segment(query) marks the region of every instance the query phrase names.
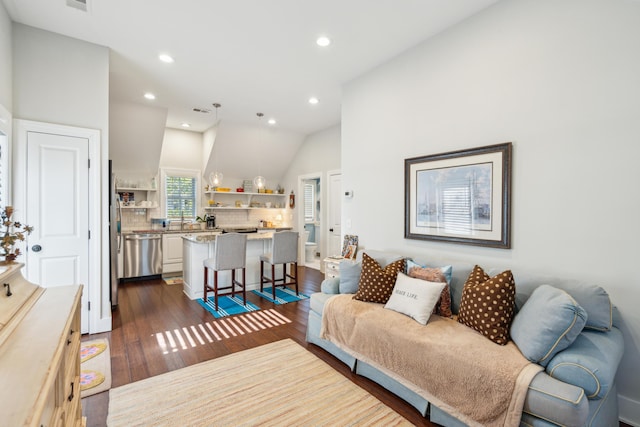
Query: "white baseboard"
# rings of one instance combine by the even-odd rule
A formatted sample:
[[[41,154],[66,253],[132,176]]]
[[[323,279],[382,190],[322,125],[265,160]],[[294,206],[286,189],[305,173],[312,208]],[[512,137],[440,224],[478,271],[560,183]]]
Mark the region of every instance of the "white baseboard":
[[[640,402],[618,395],[619,413],[619,420],[634,427],[640,427]]]

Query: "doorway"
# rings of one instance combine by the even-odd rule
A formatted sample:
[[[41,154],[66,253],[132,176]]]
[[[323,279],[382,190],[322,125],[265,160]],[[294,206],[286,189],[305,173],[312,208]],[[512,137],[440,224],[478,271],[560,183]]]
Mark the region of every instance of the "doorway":
[[[102,236],[107,229],[103,230],[100,189],[101,178],[100,132],[96,130],[21,120],[16,120],[15,164],[16,168],[13,198],[16,211],[22,213],[27,223],[35,228],[27,239],[25,254],[25,277],[30,281],[46,288],[70,284],[84,284],[81,308],[82,333],[92,333],[110,330],[110,304],[103,304],[105,300],[101,282],[101,256]]]
[[[300,197],[298,215],[298,229],[300,233],[300,258],[304,266],[315,269],[320,270],[324,244],[322,237],[322,227],[324,207],[322,200],[322,174],[319,172],[303,175],[298,177],[298,184]]]

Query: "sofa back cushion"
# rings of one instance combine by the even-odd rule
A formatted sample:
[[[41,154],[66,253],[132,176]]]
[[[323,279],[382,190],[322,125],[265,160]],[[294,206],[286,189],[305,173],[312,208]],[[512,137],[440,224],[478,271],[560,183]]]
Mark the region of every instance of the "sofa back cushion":
[[[572,296],[587,313],[588,317],[585,328],[603,331],[609,330],[614,326],[620,326],[619,318],[607,292],[600,286],[586,283],[572,279],[545,276],[539,273],[517,268],[514,273],[514,277],[517,284],[516,295],[516,312],[522,307],[535,289],[542,284],[549,284],[556,288],[563,289]],[[451,279],[448,278],[452,313],[458,315],[464,285],[475,264],[436,255],[434,256],[418,256],[412,259],[418,264],[431,267],[452,265]],[[367,250],[367,254],[377,260],[383,267],[391,261],[400,259],[402,255],[381,251]],[[492,277],[507,269],[506,267],[498,267],[487,270],[487,274]],[[362,257],[362,252],[358,252],[358,258]]]
[[[548,285],[542,285],[536,288],[522,308],[515,317],[511,326],[511,337],[524,356],[532,362],[546,366],[555,354],[570,346],[574,342],[586,323],[587,315],[584,309],[566,292]]]
[[[613,325],[613,306],[607,292],[601,286],[574,281],[568,281],[562,285],[562,289],[569,293],[587,313],[587,321],[584,328],[602,331],[610,331]]]
[[[524,272],[516,272],[516,278],[518,285],[518,291],[516,297],[516,304],[518,309],[521,309],[535,289],[541,285],[546,284],[563,290],[573,297],[576,301],[587,313],[587,321],[584,328],[602,331],[608,331],[615,325],[614,320],[614,308],[607,292],[600,286],[572,279],[531,275]]]

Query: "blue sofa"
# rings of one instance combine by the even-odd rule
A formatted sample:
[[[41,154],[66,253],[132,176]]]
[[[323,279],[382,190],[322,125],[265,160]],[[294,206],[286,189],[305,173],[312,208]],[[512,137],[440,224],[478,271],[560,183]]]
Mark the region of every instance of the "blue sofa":
[[[516,313],[511,331],[512,337],[527,359],[532,360],[528,352],[540,337],[532,337],[529,344],[526,334],[537,335],[531,329],[536,322],[525,318],[549,307],[534,306],[534,297],[525,310],[525,305],[536,289],[544,284],[568,294],[579,304],[578,310],[584,309],[586,325],[575,333],[569,346],[539,363],[545,368],[533,378],[526,395],[520,426],[619,426],[615,377],[623,352],[623,340],[617,311],[610,301],[607,293],[601,287],[570,280],[530,275],[513,271],[516,284]],[[340,277],[324,280],[321,286],[321,292],[311,295],[306,341],[324,349],[346,364],[356,373],[376,382],[408,402],[433,422],[445,426],[465,426],[466,424],[429,402],[416,392],[372,366],[360,360],[331,342],[320,337],[323,308],[327,300],[336,294],[356,292],[359,275],[359,262],[343,261],[341,265]],[[429,260],[429,266],[451,266],[450,289],[453,313],[458,314],[464,283],[475,265],[467,263]],[[402,256],[397,254],[375,251],[365,251],[383,267]],[[492,277],[503,269],[484,270]],[[382,336],[393,331],[376,331],[377,336]],[[536,299],[538,305],[543,292],[541,288]],[[421,265],[428,264],[419,260],[411,260]]]

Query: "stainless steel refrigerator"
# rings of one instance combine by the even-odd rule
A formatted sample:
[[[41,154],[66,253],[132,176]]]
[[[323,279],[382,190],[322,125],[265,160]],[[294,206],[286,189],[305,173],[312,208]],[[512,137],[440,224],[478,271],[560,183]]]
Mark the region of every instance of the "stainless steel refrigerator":
[[[118,271],[118,260],[121,249],[122,251],[121,221],[122,217],[121,213],[121,209],[116,187],[116,179],[112,169],[112,161],[109,159],[109,175],[110,179],[109,192],[109,220],[110,242],[110,297],[112,309],[118,305],[118,288],[119,284]]]

